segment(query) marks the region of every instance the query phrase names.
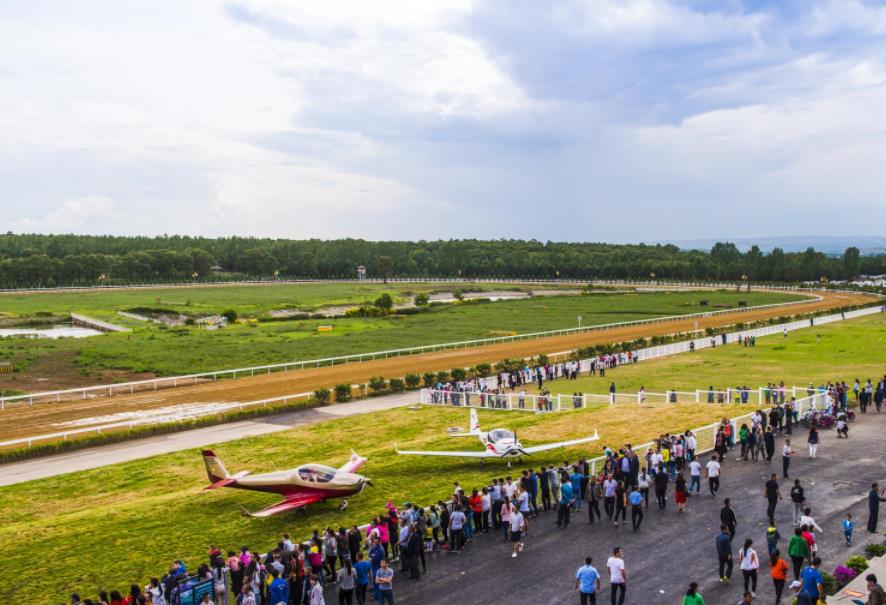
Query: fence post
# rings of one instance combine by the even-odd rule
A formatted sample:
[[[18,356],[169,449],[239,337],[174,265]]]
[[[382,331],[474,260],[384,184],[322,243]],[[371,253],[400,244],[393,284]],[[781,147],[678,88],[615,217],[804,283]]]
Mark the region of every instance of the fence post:
[[[700,395],[698,390],[696,388],[695,395],[695,401],[696,403],[700,403]]]

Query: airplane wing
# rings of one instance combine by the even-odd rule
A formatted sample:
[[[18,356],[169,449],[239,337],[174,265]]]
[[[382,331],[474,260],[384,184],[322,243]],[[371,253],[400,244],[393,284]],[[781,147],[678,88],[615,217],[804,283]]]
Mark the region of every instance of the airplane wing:
[[[552,443],[529,447],[523,447],[522,452],[526,454],[531,454],[544,451],[581,444],[596,440],[599,438],[596,429],[595,434],[589,437],[561,442]]]
[[[395,451],[399,454],[404,455],[431,456],[457,457],[478,458],[484,458],[497,457],[497,454],[489,450],[483,451],[406,451],[400,450],[395,447]]]
[[[283,501],[265,508],[253,513],[250,512],[241,506],[241,511],[245,515],[257,518],[265,518],[283,512],[299,508],[322,501],[322,497],[315,493],[294,495],[288,498]]]

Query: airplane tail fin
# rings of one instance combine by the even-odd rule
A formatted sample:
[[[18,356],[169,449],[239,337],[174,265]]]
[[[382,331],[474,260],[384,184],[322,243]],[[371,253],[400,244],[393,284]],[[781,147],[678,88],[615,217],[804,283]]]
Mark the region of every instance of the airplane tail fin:
[[[472,408],[470,411],[470,434],[478,434],[481,432],[480,428],[480,424],[478,419],[477,410]]]
[[[208,477],[211,483],[214,484],[225,481],[231,478],[230,474],[226,469],[224,465],[218,457],[210,450],[202,450],[201,452],[203,456]]]

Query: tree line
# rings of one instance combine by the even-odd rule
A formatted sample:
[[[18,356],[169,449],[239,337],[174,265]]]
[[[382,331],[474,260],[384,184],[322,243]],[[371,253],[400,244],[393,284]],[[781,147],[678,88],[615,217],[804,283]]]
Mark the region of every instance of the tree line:
[[[756,246],[743,253],[732,243],[718,243],[710,251],[684,250],[672,245],[541,242],[533,240],[445,240],[433,241],[297,240],[250,238],[210,238],[179,236],[142,237],[0,234],[0,288],[88,285],[99,283],[147,283],[164,281],[216,279],[220,277],[253,277],[354,278],[357,266],[365,266],[368,277],[409,277],[625,279],[732,280],[793,282],[844,279],[863,274],[886,274],[886,255],[862,256],[857,248],[849,247],[842,256],[829,256],[812,248],[800,253],[788,253],[777,247],[766,253]]]

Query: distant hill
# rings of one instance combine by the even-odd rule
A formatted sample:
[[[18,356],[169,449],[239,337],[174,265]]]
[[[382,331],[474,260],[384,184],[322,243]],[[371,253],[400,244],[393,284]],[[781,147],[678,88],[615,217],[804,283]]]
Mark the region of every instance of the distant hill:
[[[735,238],[731,237],[693,239],[689,240],[665,240],[653,243],[674,244],[685,250],[708,250],[719,241],[734,243],[742,252],[746,252],[751,246],[757,244],[764,252],[776,247],[782,248],[785,252],[801,252],[810,247],[829,255],[840,255],[850,246],[857,246],[863,255],[886,254],[886,237],[874,236],[842,236],[802,235],[800,236],[774,236]]]

